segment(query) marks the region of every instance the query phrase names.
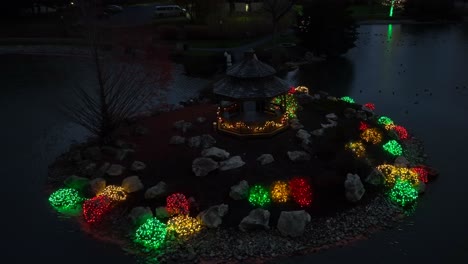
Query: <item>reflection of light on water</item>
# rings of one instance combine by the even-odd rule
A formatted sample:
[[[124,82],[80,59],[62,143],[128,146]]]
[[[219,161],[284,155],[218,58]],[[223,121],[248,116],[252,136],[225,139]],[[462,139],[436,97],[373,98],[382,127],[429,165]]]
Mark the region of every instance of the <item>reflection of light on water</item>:
[[[390,41],[392,39],[393,33],[393,25],[391,24],[388,25],[387,36],[387,41]]]

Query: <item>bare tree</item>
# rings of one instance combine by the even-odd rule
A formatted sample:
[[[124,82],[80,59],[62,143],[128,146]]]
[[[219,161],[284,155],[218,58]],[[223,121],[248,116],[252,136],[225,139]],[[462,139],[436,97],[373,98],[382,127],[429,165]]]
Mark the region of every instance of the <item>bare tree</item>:
[[[273,39],[276,43],[276,35],[278,28],[278,24],[281,19],[288,13],[297,2],[297,0],[264,0],[263,5],[264,10],[270,15],[273,28]]]
[[[127,119],[137,114],[153,96],[157,79],[153,73],[146,70],[143,64],[137,64],[126,61],[122,62],[108,57],[101,53],[101,45],[96,18],[98,8],[95,1],[81,1],[81,6],[85,22],[88,28],[87,33],[87,37],[89,41],[90,53],[93,63],[96,81],[91,89],[85,89],[80,87],[73,90],[79,103],[71,105],[64,105],[65,114],[71,118],[71,120],[84,127],[99,138],[101,144],[107,143],[113,139],[113,134],[122,124]]]

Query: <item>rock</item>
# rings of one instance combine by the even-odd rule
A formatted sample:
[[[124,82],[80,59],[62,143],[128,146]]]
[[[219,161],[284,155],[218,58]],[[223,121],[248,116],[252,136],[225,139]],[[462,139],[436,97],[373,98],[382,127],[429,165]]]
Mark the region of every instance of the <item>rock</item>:
[[[211,148],[204,149],[201,153],[202,156],[205,157],[211,158],[215,160],[224,160],[230,157],[230,153],[222,149],[215,147],[209,147]]]
[[[332,96],[327,96],[327,99],[331,101],[338,101],[338,99],[336,97]]]
[[[132,149],[121,149],[123,150],[119,150],[116,152],[115,159],[121,161],[122,161],[128,158],[130,153],[134,153],[136,151]]]
[[[324,134],[325,130],[324,128],[320,128],[320,129],[313,130],[311,133],[312,135],[317,136],[322,136]]]
[[[80,173],[85,176],[92,177],[95,172],[97,165],[97,164],[92,162],[87,164],[81,168],[80,169]]]
[[[78,190],[81,190],[88,185],[89,181],[89,179],[83,177],[75,176],[77,175],[73,175],[71,176],[70,176],[65,179],[64,184],[68,187]]]
[[[345,190],[345,194],[347,199],[352,202],[356,202],[360,200],[364,194],[365,190],[360,178],[357,174],[354,174],[348,173],[344,184]]]
[[[185,120],[180,120],[173,123],[174,128],[178,129],[176,130],[181,130],[185,122]]]
[[[410,163],[409,162],[405,157],[401,156],[400,156],[396,158],[394,162],[394,166],[404,168],[402,167],[406,168],[409,167]]]
[[[134,135],[139,136],[145,135],[149,133],[149,129],[145,127],[141,126],[138,126],[134,128],[133,133]]]
[[[184,144],[186,140],[185,137],[178,136],[176,135],[177,136],[172,136],[170,139],[170,140],[169,144],[173,144],[175,145],[180,144]]]
[[[277,227],[281,234],[285,236],[297,237],[303,234],[306,224],[310,222],[311,218],[310,214],[303,210],[297,211],[282,211],[278,220]]]
[[[356,118],[363,120],[367,120],[367,116],[366,112],[362,110],[358,110],[356,113]]]
[[[307,140],[309,140],[311,136],[310,133],[305,130],[301,129],[296,133],[296,137],[298,138],[302,141]]]
[[[238,183],[238,184],[231,187],[230,196],[232,198],[235,200],[238,200],[245,199],[248,197],[249,193],[249,186],[247,181],[243,180]]]
[[[249,214],[249,215],[243,218],[239,225],[239,229],[242,231],[248,231],[258,229],[263,229],[268,230],[269,228],[269,224],[270,212],[267,210],[260,208],[259,208],[252,210]]]
[[[164,219],[169,217],[169,214],[166,207],[160,206],[162,207],[157,207],[155,210],[155,216],[159,219]]]
[[[206,117],[199,117],[195,120],[199,123],[204,123],[206,121]]]
[[[107,169],[106,173],[110,176],[120,176],[123,172],[125,168],[124,166],[117,164],[113,164]]]
[[[101,192],[106,186],[106,180],[102,178],[94,178],[96,179],[92,179],[89,183],[89,186],[92,193],[95,195]]]
[[[138,176],[131,176],[123,179],[121,186],[125,189],[126,192],[131,193],[139,191],[145,188]]]
[[[101,151],[99,147],[88,147],[82,153],[84,158],[87,159],[95,161],[99,161],[102,159],[102,155]]]
[[[210,158],[200,157],[201,158],[196,158],[192,163],[192,170],[196,176],[205,176],[209,174],[212,171],[216,170],[219,166],[218,162],[217,162]]]
[[[352,108],[346,108],[344,111],[344,116],[349,119],[352,118],[354,118],[356,115],[356,110]]]
[[[150,208],[148,207],[144,207],[138,206],[140,207],[135,207],[133,208],[128,216],[128,217],[132,222],[134,225],[135,226],[139,226],[144,223],[145,223],[147,219],[149,219],[153,217],[153,214]]]
[[[257,161],[262,165],[266,165],[271,163],[274,162],[274,157],[270,154],[264,154],[260,155],[257,159]]]
[[[365,182],[366,182],[373,185],[378,186],[383,184],[384,182],[384,176],[378,169],[374,168],[370,174],[369,174],[365,180]]]
[[[135,145],[131,143],[128,143],[120,139],[116,140],[113,144],[115,146],[122,149],[134,149],[135,147]]]
[[[299,121],[298,119],[292,119],[291,121],[290,119],[290,123],[291,129],[292,127],[295,131],[296,130],[300,129],[304,127]]]
[[[163,195],[167,193],[167,185],[165,182],[161,181],[159,183],[152,187],[146,190],[145,195],[144,193],[145,199],[153,199],[159,196]]]
[[[338,118],[338,116],[334,113],[329,113],[331,114],[327,114],[326,117],[328,119],[335,120],[335,122]]]
[[[420,182],[416,185],[416,190],[417,190],[419,194],[423,194],[424,193],[426,188],[426,184],[422,181],[418,181]]]
[[[200,146],[201,142],[201,137],[199,136],[195,136],[190,138],[187,140],[187,145],[192,148],[198,148]]]
[[[146,164],[140,161],[134,161],[131,166],[130,170],[135,172],[139,172],[144,170],[146,168]]]
[[[219,167],[220,165],[220,170],[223,171],[234,169],[241,167],[244,165],[245,165],[245,163],[241,158],[240,156],[233,156],[227,160],[220,162]]]
[[[101,149],[102,153],[109,156],[115,157],[115,156],[118,151],[118,149],[114,147],[110,146],[103,146]]]
[[[174,123],[174,127],[178,130],[182,131],[182,133],[186,133],[188,130],[192,128],[192,123],[184,120],[180,120]]]
[[[101,165],[101,166],[93,175],[93,177],[103,177],[106,173],[110,166],[111,166],[109,162],[105,162],[105,163]]]
[[[287,154],[290,160],[294,162],[299,161],[308,161],[312,158],[311,157],[307,152],[301,151],[288,151]]]
[[[203,134],[201,137],[201,142],[200,144],[202,148],[209,148],[215,145],[213,144],[216,144],[216,141],[211,135],[207,134]]]
[[[322,128],[329,128],[337,126],[338,123],[336,121],[329,119],[328,120],[329,123],[325,124],[321,124]]]
[[[222,218],[228,211],[228,205],[224,204],[213,206],[212,206],[207,209],[199,214],[198,217],[204,225],[210,228],[215,228],[219,226],[222,222]]]

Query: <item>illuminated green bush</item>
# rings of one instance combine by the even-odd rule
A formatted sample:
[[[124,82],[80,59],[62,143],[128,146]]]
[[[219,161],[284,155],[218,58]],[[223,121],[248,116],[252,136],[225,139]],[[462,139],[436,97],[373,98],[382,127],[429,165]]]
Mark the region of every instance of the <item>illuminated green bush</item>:
[[[165,239],[167,233],[166,224],[162,223],[156,218],[150,218],[136,230],[135,237],[135,242],[140,244],[144,246],[149,249],[156,249],[160,247],[163,243]]]
[[[342,97],[339,99],[345,102],[351,103],[355,103],[355,100],[348,96],[343,96],[345,97]]]
[[[81,196],[77,190],[69,188],[61,188],[63,189],[59,189],[51,194],[48,199],[51,205],[55,208],[61,210],[68,210],[73,209],[80,205],[85,199]]]
[[[398,156],[402,155],[403,150],[402,149],[401,145],[395,140],[391,140],[387,142],[387,143],[383,145],[383,149],[389,153],[394,156]]]
[[[270,203],[269,191],[267,189],[260,185],[255,185],[250,188],[249,195],[249,201],[252,205],[261,207],[266,205]]]
[[[407,181],[402,180],[398,179],[395,184],[393,188],[390,190],[389,194],[389,198],[395,203],[403,207],[404,207],[412,203],[416,200],[418,196],[418,192],[412,184]]]

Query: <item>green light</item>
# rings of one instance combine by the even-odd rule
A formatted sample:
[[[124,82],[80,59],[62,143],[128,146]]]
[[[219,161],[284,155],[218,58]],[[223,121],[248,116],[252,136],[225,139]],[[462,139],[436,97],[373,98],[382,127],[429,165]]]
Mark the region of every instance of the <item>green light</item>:
[[[390,24],[388,25],[387,40],[388,41],[390,41],[392,39],[393,31],[393,26],[394,25]]]
[[[394,156],[398,156],[402,155],[402,148],[400,144],[395,140],[390,140],[390,141],[383,145],[383,149],[388,152]]]
[[[135,242],[141,244],[147,248],[152,249],[156,249],[160,247],[164,241],[167,233],[166,224],[162,223],[156,218],[150,218],[136,230],[135,237]]]
[[[404,181],[400,179],[398,179],[395,184],[393,188],[391,189],[389,193],[389,197],[394,203],[398,204],[403,207],[412,203],[416,200],[418,196],[418,192],[408,181]]]
[[[381,116],[378,120],[378,124],[388,126],[386,125],[390,125],[394,124],[393,120],[388,117],[384,116]]]
[[[355,103],[354,99],[352,99],[352,98],[348,96],[343,96],[345,97],[341,97],[340,100],[350,103]]]
[[[293,119],[297,117],[296,113],[298,108],[298,104],[297,101],[292,93],[288,93],[284,98],[286,106],[285,112],[286,110],[286,114],[289,119]],[[275,97],[272,101],[273,103],[278,105],[282,105],[283,100],[281,96],[279,97]]]
[[[389,17],[393,17],[394,9],[394,1],[392,1],[392,5],[390,9]]]
[[[269,191],[265,188],[259,185],[254,185],[256,186],[252,186],[249,192],[249,202],[253,205],[262,207],[270,203]]]
[[[58,210],[70,210],[79,207],[79,206],[85,199],[81,197],[77,190],[69,188],[64,188],[56,191],[50,195],[49,200],[50,204],[55,208]]]

